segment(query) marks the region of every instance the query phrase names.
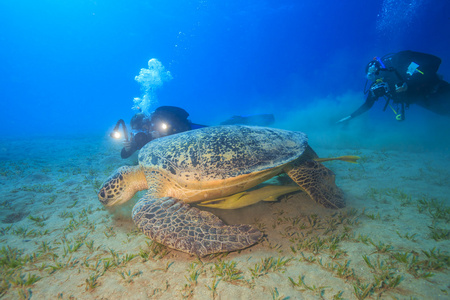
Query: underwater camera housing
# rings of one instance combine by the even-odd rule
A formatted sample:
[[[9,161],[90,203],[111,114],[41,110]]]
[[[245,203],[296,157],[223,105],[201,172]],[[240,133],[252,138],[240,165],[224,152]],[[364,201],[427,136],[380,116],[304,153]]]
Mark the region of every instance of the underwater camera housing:
[[[380,97],[387,95],[389,92],[390,91],[389,86],[386,82],[376,82],[371,86],[370,90],[373,96],[377,98]]]

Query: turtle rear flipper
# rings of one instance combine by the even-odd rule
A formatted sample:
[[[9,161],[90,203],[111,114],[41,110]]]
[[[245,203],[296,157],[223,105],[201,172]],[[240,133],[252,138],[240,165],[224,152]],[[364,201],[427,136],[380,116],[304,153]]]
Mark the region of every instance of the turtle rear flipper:
[[[217,217],[210,213],[191,206],[175,198],[167,197],[155,199],[148,192],[144,197],[140,199],[133,209],[132,217],[135,223],[149,238],[174,249],[198,256],[204,256],[213,253],[233,251],[245,248],[255,244],[262,236],[261,232],[249,225],[227,225]]]
[[[320,163],[312,160],[306,161],[296,161],[286,167],[285,171],[299,186],[305,190],[314,201],[327,208],[341,208],[345,207],[345,202],[342,191],[335,183],[335,174],[330,170]]]

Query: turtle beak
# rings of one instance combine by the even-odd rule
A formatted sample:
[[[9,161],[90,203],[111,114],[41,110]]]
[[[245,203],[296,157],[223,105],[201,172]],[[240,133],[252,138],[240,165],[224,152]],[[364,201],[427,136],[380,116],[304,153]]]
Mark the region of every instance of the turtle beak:
[[[137,191],[143,190],[148,188],[147,182],[144,174],[141,170],[139,166],[133,167],[125,166],[116,170],[103,184],[98,193],[98,198],[101,203],[106,206],[111,206],[124,203],[131,199]]]
[[[99,200],[103,205],[107,206],[111,206],[127,201],[128,199],[124,201],[122,193],[123,189],[121,185],[123,178],[122,174],[119,172],[117,172],[111,176],[104,182],[97,195]]]
[[[103,205],[108,206],[109,206],[109,202],[110,202],[107,195],[105,185],[104,183],[103,185],[99,191],[97,195],[99,200]]]

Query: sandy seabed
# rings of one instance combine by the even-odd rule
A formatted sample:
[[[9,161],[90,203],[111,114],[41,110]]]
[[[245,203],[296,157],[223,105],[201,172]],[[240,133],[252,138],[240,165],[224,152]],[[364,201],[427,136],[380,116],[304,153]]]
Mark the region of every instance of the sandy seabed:
[[[262,202],[236,211],[209,209],[229,224],[250,223],[264,232],[264,237],[258,244],[242,251],[202,258],[193,257],[152,242],[133,225],[130,210],[142,192],[120,208],[108,211],[98,201],[96,193],[102,182],[119,166],[133,163],[133,159],[122,161],[119,155],[120,147],[103,137],[73,137],[65,138],[8,139],[0,141],[0,264],[1,270],[0,297],[6,299],[363,299],[449,299],[450,287],[449,225],[450,155],[446,149],[407,152],[388,149],[313,147],[320,156],[360,155],[359,165],[336,161],[324,163],[336,173],[336,181],[346,194],[346,209],[332,210],[319,207],[302,191],[283,196],[275,202]],[[282,177],[278,183],[293,184]]]

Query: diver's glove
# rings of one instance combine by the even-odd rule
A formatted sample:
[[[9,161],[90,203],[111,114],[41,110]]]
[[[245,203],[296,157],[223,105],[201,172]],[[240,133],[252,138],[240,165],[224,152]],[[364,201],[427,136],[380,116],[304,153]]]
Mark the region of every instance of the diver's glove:
[[[351,119],[353,117],[349,116],[346,116],[348,117],[343,118],[335,123],[338,123],[336,124],[342,123]]]

